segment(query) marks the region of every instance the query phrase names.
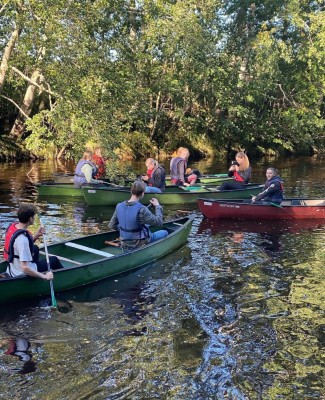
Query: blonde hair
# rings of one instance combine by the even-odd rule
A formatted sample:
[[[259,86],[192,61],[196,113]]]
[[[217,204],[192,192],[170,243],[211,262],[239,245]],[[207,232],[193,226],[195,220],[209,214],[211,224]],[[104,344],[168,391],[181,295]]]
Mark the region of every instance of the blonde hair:
[[[189,152],[188,148],[183,147],[179,147],[177,151],[177,156],[180,157],[186,153],[186,156],[183,158],[189,158]]]
[[[245,171],[250,165],[249,159],[248,159],[247,155],[243,152],[238,152],[235,157],[236,159],[238,158],[244,160],[240,163],[239,168],[240,171]]]

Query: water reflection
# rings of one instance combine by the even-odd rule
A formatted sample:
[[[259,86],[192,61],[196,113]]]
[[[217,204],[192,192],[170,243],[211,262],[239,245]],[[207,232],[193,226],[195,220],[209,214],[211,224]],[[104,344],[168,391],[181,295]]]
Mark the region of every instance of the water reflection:
[[[15,356],[18,357],[22,364],[20,368],[13,368],[13,371],[23,374],[31,373],[36,371],[36,363],[32,359],[32,354],[30,350],[30,343],[27,338],[21,337],[15,338],[9,338],[8,348],[5,352],[5,355]]]
[[[57,295],[59,310],[52,312],[43,307],[39,300],[3,307],[0,313],[0,390],[3,398],[80,398],[116,399],[167,398],[196,400],[211,399],[228,399],[319,398],[323,396],[322,351],[324,344],[324,247],[325,225],[317,221],[251,221],[209,220],[197,218],[194,223],[188,245],[165,258],[133,272]],[[42,214],[51,242],[105,230],[114,209],[106,207],[89,207],[81,200],[36,198],[33,180],[48,180],[52,172],[65,170],[66,164],[48,163],[25,164],[4,164],[0,174],[0,221],[2,234],[6,225],[14,220],[18,204],[22,201],[35,202]],[[322,194],[325,162],[309,158],[297,160],[283,159],[271,164],[276,165],[285,179],[286,194],[317,196]],[[25,382],[16,378],[23,374],[11,374],[12,369],[23,370],[24,361],[17,356],[6,355],[10,339],[26,339],[28,347],[25,352],[35,364],[35,372],[25,374]],[[166,218],[194,211],[199,215],[196,205],[183,207],[170,205],[164,208]],[[253,164],[254,179],[264,181],[268,159]],[[225,163],[198,166],[203,171],[223,172]]]

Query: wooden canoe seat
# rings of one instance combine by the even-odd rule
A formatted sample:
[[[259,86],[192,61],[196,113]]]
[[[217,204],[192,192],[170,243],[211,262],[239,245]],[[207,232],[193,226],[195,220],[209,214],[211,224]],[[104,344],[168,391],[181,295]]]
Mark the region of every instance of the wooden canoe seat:
[[[85,246],[77,244],[77,243],[70,242],[66,242],[65,244],[66,246],[75,248],[80,250],[98,255],[109,258],[114,256],[114,254],[109,253],[99,250]]]

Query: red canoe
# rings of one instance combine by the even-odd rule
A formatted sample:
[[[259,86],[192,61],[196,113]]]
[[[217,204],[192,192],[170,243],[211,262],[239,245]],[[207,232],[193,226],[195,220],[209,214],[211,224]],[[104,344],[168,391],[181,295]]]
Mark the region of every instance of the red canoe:
[[[246,200],[237,200],[225,201],[199,198],[198,201],[199,207],[203,215],[208,218],[232,218],[255,219],[325,219],[325,199],[304,199],[306,198],[284,199],[281,203],[281,205],[272,204],[268,205],[262,204],[253,204]]]

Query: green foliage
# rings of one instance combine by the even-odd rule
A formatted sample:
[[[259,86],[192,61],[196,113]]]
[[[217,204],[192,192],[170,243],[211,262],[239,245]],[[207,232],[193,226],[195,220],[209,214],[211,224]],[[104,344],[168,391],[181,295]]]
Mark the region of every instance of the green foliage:
[[[130,1],[120,0],[22,1],[17,0],[4,5],[0,27],[0,53],[1,57],[15,25],[21,28],[19,40],[9,64],[30,77],[35,70],[41,71],[41,79],[32,106],[31,118],[26,123],[27,134],[23,137],[27,149],[38,155],[58,154],[63,147],[65,157],[78,157],[89,144],[98,143],[111,153],[127,156],[144,156],[163,151],[169,153],[180,145],[197,148],[200,154],[210,154],[213,147],[217,150],[244,148],[251,152],[294,152],[300,149],[306,151],[317,146],[324,131],[325,44],[324,15],[318,2],[290,0],[283,4],[273,0],[253,3],[234,0],[225,2],[217,0]],[[21,106],[28,84],[25,79],[9,68],[0,104],[0,120],[14,120],[15,104]]]

